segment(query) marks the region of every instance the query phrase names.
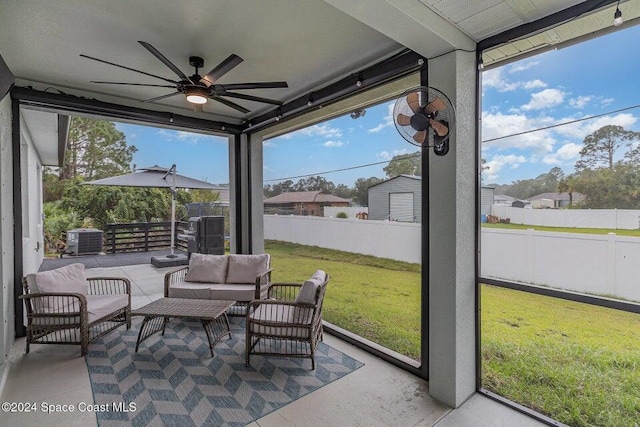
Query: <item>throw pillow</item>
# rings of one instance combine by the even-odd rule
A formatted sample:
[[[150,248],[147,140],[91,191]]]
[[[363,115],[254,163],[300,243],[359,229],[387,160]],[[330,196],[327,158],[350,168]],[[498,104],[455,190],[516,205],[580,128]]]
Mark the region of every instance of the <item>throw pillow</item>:
[[[316,304],[316,295],[318,287],[322,285],[323,281],[314,278],[310,278],[304,282],[295,300],[296,303]]]
[[[71,293],[78,293],[86,296],[88,292],[87,283],[84,264],[79,263],[75,263],[57,269],[33,274],[39,292],[46,293],[52,292]],[[56,298],[44,298],[43,305],[45,309],[54,310],[60,308],[60,301],[68,299]]]
[[[185,278],[185,281],[192,282],[215,283],[225,283],[226,274],[228,262],[228,257],[223,255],[215,255],[192,253],[190,259],[188,271]]]
[[[241,255],[231,254],[229,257],[229,265],[227,279],[227,283],[234,284],[242,284],[255,283],[257,276],[267,270],[269,263],[269,254],[249,255]]]

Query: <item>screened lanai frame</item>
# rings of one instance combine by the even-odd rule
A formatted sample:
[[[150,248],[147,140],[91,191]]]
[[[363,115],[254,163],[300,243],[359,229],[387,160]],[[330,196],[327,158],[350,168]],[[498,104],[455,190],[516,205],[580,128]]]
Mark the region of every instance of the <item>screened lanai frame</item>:
[[[640,314],[640,304],[552,288],[525,284],[509,280],[483,277],[480,267],[481,255],[480,251],[481,235],[480,213],[481,209],[481,182],[480,175],[482,170],[481,159],[481,128],[479,125],[476,129],[477,162],[476,209],[476,282],[475,286],[476,312],[476,388],[479,393],[551,426],[563,425],[553,419],[483,388],[482,381],[482,356],[481,307],[480,286],[485,284],[518,291],[587,304],[600,307]],[[483,66],[482,56],[485,51],[568,22],[583,14],[590,12],[594,9],[594,2],[587,1],[546,17],[498,34],[481,41],[477,45],[476,50],[477,66],[478,70],[476,83],[477,93],[476,97],[477,117],[482,117],[482,92],[481,77]],[[504,65],[510,62],[538,54],[551,49],[557,49],[559,45],[550,45],[546,48],[534,50],[525,54],[511,58],[498,64]],[[617,0],[603,0],[597,4],[598,9],[608,5],[616,3]],[[597,37],[599,33],[588,35],[585,39]],[[606,28],[600,32],[612,31],[612,28]],[[570,44],[576,43],[576,40],[570,40]]]
[[[398,80],[413,74],[421,86],[428,86],[427,60],[416,53],[407,49],[336,82],[310,92],[266,113],[250,119],[241,125],[200,119],[171,113],[160,112],[108,103],[96,100],[14,86],[11,91],[13,119],[12,128],[15,233],[14,237],[15,259],[14,280],[18,285],[23,274],[22,262],[23,258],[21,239],[22,229],[21,217],[22,195],[20,189],[21,174],[20,107],[35,108],[59,114],[63,121],[65,116],[74,114],[167,128],[208,133],[229,138],[231,145],[230,154],[233,174],[232,181],[237,184],[232,190],[232,243],[236,253],[252,253],[253,247],[251,180],[251,151],[252,135],[276,125],[342,101],[347,102],[355,96]],[[420,366],[400,360],[379,347],[366,345],[355,337],[336,330],[335,334],[347,341],[355,344],[393,364],[428,380],[428,276],[423,269],[422,279],[421,316],[421,361]],[[422,227],[422,265],[428,265],[428,243],[427,227]],[[23,306],[17,298],[14,306],[17,320],[22,318]],[[23,322],[16,322],[16,336],[24,336],[25,332]],[[423,179],[423,194],[428,194],[428,179]],[[427,162],[426,150],[423,150],[422,162]],[[422,217],[425,224],[428,220],[426,212]],[[21,294],[20,289],[14,289],[16,296]],[[424,208],[428,201],[423,196]]]

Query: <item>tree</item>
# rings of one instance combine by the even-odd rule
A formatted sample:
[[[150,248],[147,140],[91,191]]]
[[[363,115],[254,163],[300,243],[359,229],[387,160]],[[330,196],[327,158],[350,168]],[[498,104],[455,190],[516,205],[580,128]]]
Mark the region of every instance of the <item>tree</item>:
[[[351,188],[344,184],[338,184],[335,189],[334,194],[339,197],[346,198],[344,199],[349,199],[353,198],[354,194],[354,189]]]
[[[271,184],[264,185],[264,193],[265,197],[272,197],[282,193],[287,192],[293,191],[293,184],[294,184],[292,180],[286,180],[276,184],[270,185]]]
[[[611,170],[614,168],[614,160],[616,152],[621,146],[625,145],[630,146],[633,141],[640,140],[640,132],[627,131],[623,127],[615,125],[606,125],[584,138],[584,146],[580,152],[580,158],[575,165],[576,170],[580,171],[586,169],[596,169],[605,167]]]
[[[128,146],[124,134],[116,129],[114,123],[106,120],[98,120],[80,117],[73,117],[69,131],[68,144],[64,164],[60,171],[60,179],[69,179],[81,177],[87,180],[95,180],[129,172],[133,155],[137,150],[135,146]]]
[[[611,168],[587,169],[580,171],[573,175],[573,189],[585,195],[586,199],[579,204],[582,208],[611,209],[640,209],[640,166],[622,162],[618,162]]]
[[[361,206],[368,206],[368,188],[371,186],[383,181],[383,180],[377,177],[371,177],[369,178],[361,178],[357,179],[354,185],[353,196],[353,202]]]
[[[383,168],[384,171],[388,178],[392,178],[399,175],[410,175],[421,176],[422,170],[421,156],[419,151],[415,153],[397,155],[392,158],[388,165]]]
[[[312,176],[300,179],[293,187],[293,191],[323,191],[327,193],[333,194],[335,190],[335,184],[321,176]]]

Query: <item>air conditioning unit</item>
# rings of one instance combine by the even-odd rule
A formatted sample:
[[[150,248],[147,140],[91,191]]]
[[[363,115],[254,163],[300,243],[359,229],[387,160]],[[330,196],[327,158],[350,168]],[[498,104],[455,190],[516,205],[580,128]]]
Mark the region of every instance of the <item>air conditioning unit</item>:
[[[103,244],[103,231],[96,229],[74,229],[72,230],[68,230],[66,234],[67,240],[67,246],[66,253],[74,255],[82,255],[97,254],[102,252]]]

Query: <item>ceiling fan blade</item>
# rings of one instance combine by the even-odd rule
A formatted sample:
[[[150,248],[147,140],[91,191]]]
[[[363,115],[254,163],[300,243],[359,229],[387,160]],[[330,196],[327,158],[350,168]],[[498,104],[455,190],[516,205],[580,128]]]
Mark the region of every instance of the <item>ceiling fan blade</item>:
[[[180,92],[176,92],[165,95],[141,101],[142,103],[146,103],[153,102],[167,98],[180,94],[182,93]]]
[[[103,84],[124,85],[138,86],[153,87],[175,88],[175,86],[171,85],[158,85],[150,84],[128,83],[119,82],[99,81],[91,81],[91,83]]]
[[[438,136],[442,137],[446,136],[449,132],[449,130],[448,126],[441,122],[433,119],[429,120],[430,125],[434,130]]]
[[[229,97],[234,98],[243,99],[258,102],[271,104],[276,105],[283,105],[283,102],[266,98],[249,95],[240,93],[228,92],[220,92],[216,95]]]
[[[219,64],[208,73],[201,78],[200,82],[206,85],[207,87],[214,83],[225,74],[238,65],[243,62],[242,58],[234,54],[232,54]]]
[[[220,85],[222,88],[222,90],[229,90],[252,89],[258,89],[281,88],[288,88],[287,82],[281,81],[275,82],[266,82],[244,83],[240,83]]]
[[[246,114],[250,112],[251,111],[235,103],[225,99],[218,97],[213,97],[210,99],[212,99],[221,103],[229,107]]]
[[[445,102],[440,98],[436,98],[425,107],[425,111],[429,114],[432,114],[440,110],[444,110],[447,108]]]
[[[415,132],[417,133],[413,136],[414,141],[415,141],[420,144],[423,144],[426,140],[427,134],[426,130],[422,130],[422,131]]]
[[[170,69],[183,80],[189,81],[194,84],[187,76],[152,45],[146,42],[142,41],[137,41],[145,48]]]
[[[414,113],[418,113],[420,110],[420,105],[419,96],[417,92],[412,92],[407,95],[406,99],[407,103],[411,109]]]
[[[410,125],[410,121],[411,117],[401,113],[397,116],[396,120],[398,124],[402,126],[406,126]]]
[[[152,77],[160,79],[166,81],[170,83],[176,84],[179,82],[162,77],[142,71],[121,65],[104,60],[89,56],[88,55],[80,54],[79,56],[96,61],[103,63],[121,68],[132,71]]]

